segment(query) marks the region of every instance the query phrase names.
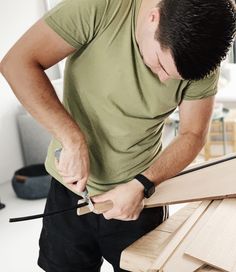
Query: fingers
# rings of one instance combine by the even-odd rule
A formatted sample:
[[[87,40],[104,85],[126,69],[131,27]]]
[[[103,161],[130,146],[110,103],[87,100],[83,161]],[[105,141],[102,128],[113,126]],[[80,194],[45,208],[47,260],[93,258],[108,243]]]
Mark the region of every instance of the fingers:
[[[79,180],[72,177],[62,177],[64,183],[66,183],[69,187],[78,192],[83,192],[85,190],[86,184],[86,180],[82,180],[84,179],[77,181]]]
[[[71,185],[74,186],[76,191],[81,192],[83,192],[84,191],[86,187],[87,179],[85,180],[80,180],[76,182],[76,184]]]
[[[132,211],[132,214],[130,211],[124,210],[121,209],[116,207],[104,213],[103,214],[104,218],[108,220],[113,219],[115,219],[125,221],[133,221],[138,219],[141,212],[143,208],[141,206],[134,211]]]
[[[86,178],[75,177],[71,176],[63,176],[63,175],[59,173],[61,175],[63,182],[69,186],[71,189],[72,187],[74,191],[75,190],[79,192],[80,192],[84,191],[86,186],[87,180]]]
[[[96,203],[98,203],[107,201],[111,201],[113,203],[113,207],[109,210],[103,213],[103,215],[107,220],[114,219],[122,220],[124,221],[137,220],[144,206],[143,198],[143,194],[141,193],[137,195],[138,194],[134,191],[136,190],[131,190],[134,186],[130,183],[125,183],[127,184],[122,184],[117,186],[113,189],[103,194],[92,197],[92,200]]]
[[[89,163],[88,158],[79,156],[82,154],[78,153],[71,153],[64,149],[62,149],[60,156],[59,161],[55,158],[54,162],[57,169],[58,173],[62,178],[62,180],[66,185],[68,188],[74,190],[78,192],[82,192],[85,189],[89,173]]]
[[[72,184],[71,183],[67,183],[68,188],[72,190],[73,191],[77,191],[75,192],[81,193],[85,190],[86,186],[86,184],[82,184],[79,182]]]
[[[93,201],[93,202],[97,203],[104,202],[108,200],[112,200],[111,199],[109,191],[108,192],[98,195],[91,197]]]

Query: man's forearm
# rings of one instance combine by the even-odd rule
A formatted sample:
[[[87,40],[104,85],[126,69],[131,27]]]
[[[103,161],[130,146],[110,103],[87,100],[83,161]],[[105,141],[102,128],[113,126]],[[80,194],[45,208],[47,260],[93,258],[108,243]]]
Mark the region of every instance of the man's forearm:
[[[42,67],[36,64],[12,62],[14,63],[6,63],[5,65],[1,65],[1,72],[8,82],[18,99],[30,114],[40,123],[56,138],[62,143],[70,145],[74,141],[78,141],[78,139],[82,134],[78,126],[64,108],[59,100],[51,83],[45,73]]]
[[[185,134],[181,134],[176,137],[163,151],[157,159],[147,170],[142,173],[157,185],[165,180],[174,176],[184,169],[188,165],[190,164],[201,150],[204,145],[205,141],[205,137],[200,137],[198,135],[191,133],[187,133]]]

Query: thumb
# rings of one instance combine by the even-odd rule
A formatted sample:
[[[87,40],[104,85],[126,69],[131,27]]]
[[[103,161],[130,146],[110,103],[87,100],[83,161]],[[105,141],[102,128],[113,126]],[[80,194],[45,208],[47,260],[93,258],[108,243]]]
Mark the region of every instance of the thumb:
[[[92,197],[93,202],[96,203],[104,202],[108,200],[111,200],[110,195],[110,193],[109,192],[105,192],[105,193],[98,195]]]
[[[85,190],[86,184],[79,181],[78,183],[77,181],[75,185],[76,191],[81,192],[83,192]]]

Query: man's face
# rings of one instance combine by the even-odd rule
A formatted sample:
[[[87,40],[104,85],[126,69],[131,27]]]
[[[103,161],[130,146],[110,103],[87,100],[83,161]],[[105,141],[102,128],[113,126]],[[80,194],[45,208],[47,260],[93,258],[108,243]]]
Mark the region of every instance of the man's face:
[[[148,66],[153,73],[159,78],[161,82],[163,82],[169,79],[182,79],[178,72],[174,62],[173,58],[169,49],[162,49],[159,42],[154,38],[159,24],[160,17],[159,8],[155,7],[150,8],[149,6],[144,5],[141,9],[138,19],[138,22],[136,32],[136,40],[138,44],[141,55],[146,66]],[[143,2],[144,4],[148,2]]]
[[[182,79],[177,70],[172,56],[169,49],[163,50],[161,47],[159,42],[154,39],[154,37],[151,37],[147,38],[146,36],[146,41],[141,44],[141,46],[139,46],[141,55],[146,66],[148,66],[152,72],[156,75],[157,75],[161,82],[163,82],[169,79],[177,79],[181,80]]]

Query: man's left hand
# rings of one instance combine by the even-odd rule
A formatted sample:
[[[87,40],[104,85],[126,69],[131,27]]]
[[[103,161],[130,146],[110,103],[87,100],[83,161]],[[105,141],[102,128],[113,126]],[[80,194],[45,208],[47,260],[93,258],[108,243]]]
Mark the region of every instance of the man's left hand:
[[[142,184],[138,181],[134,179],[135,180],[119,185],[113,189],[103,194],[92,197],[92,200],[97,203],[103,202],[109,200],[113,202],[113,208],[102,214],[107,219],[116,219],[126,221],[137,220],[144,206],[144,200],[143,202],[144,194],[144,188]]]

